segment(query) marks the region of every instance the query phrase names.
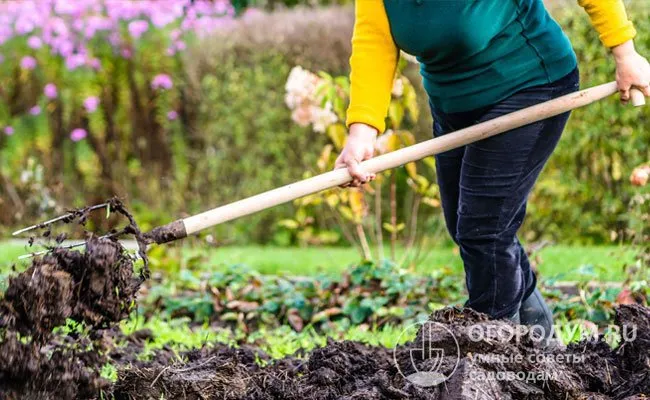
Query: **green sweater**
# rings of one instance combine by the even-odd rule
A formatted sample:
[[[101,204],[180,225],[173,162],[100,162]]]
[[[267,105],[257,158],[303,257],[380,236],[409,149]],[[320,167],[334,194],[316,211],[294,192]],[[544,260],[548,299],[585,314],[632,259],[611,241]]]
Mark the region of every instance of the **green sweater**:
[[[550,17],[541,0],[383,0],[394,43],[406,52],[415,55],[420,63],[424,86],[434,106],[447,113],[466,111],[493,104],[524,88],[552,82],[571,72],[578,65],[570,42],[557,23]]]

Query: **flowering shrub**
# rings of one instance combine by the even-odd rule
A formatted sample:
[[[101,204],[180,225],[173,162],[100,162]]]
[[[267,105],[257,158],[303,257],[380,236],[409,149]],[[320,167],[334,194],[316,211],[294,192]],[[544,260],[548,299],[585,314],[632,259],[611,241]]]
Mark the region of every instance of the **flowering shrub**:
[[[352,244],[357,244],[363,257],[373,259],[370,249],[371,240],[366,233],[367,229],[373,231],[378,258],[383,258],[383,230],[390,235],[391,259],[395,260],[397,240],[401,237],[407,250],[406,256],[416,245],[418,213],[421,203],[434,207],[439,206],[437,185],[424,176],[420,175],[416,163],[409,163],[403,171],[389,171],[378,175],[376,180],[360,189],[346,190],[334,189],[297,200],[298,209],[295,218],[279,221],[280,225],[295,232],[301,243],[329,243],[339,241],[337,232],[316,228],[320,225],[317,217],[324,215],[322,207],[334,213],[339,229]],[[345,144],[347,130],[344,124],[345,111],[349,96],[349,81],[347,77],[334,77],[322,72],[317,75],[297,65],[292,69],[285,86],[286,93],[285,102],[292,112],[292,121],[301,126],[310,126],[314,131],[327,134],[330,142],[323,149],[315,172],[324,172],[333,168],[335,158]],[[415,124],[419,111],[414,87],[399,70],[394,81],[388,116],[388,130],[376,140],[376,154],[383,154],[415,143],[414,135],[403,127],[408,123]],[[402,191],[401,196],[407,203],[408,214],[398,215],[397,186],[405,182],[411,193]],[[389,210],[382,210],[383,186],[388,186]],[[431,157],[420,162],[433,174],[435,166]],[[374,200],[374,213],[370,212],[370,197]],[[389,215],[389,222],[383,222],[384,212]],[[408,226],[401,219],[409,218]],[[402,61],[400,71],[406,65]]]
[[[82,105],[88,113],[94,112],[100,104],[101,81],[125,64],[150,81],[152,89],[172,89],[173,81],[170,75],[176,61],[162,59],[147,63],[144,56],[147,46],[166,46],[165,56],[172,57],[186,48],[185,40],[197,35],[206,35],[218,29],[227,28],[233,20],[235,12],[231,4],[225,0],[209,1],[170,0],[166,1],[86,0],[75,1],[61,0],[25,0],[0,3],[0,41],[4,62],[1,70],[3,83],[9,83],[9,90],[3,92],[5,108],[0,111],[0,125],[21,127],[25,125],[23,119],[26,115],[39,115],[30,111],[42,101],[35,88],[43,84],[44,101],[56,99],[60,89],[68,90],[67,96],[88,93]],[[20,97],[20,104],[12,104],[11,95]],[[18,69],[7,61],[19,58]],[[64,110],[77,115],[81,110]],[[137,60],[139,65],[134,65],[127,60]],[[146,77],[155,71],[159,73],[150,78]],[[16,76],[18,81],[11,84]]]
[[[183,108],[192,106],[180,99],[191,97],[184,82],[183,55],[188,43],[216,32],[230,29],[235,20],[235,10],[228,0],[195,1],[185,0],[75,0],[26,0],[0,3],[0,158],[0,175],[18,183],[19,167],[32,155],[45,167],[43,181],[78,183],[98,196],[124,195],[123,188],[144,169],[153,172],[151,179],[174,175],[174,138],[183,134],[183,127],[174,121],[189,113]]]
[[[315,95],[317,88],[322,85],[323,79],[299,66],[293,68],[289,76],[285,87],[286,93],[286,104],[292,111],[292,120],[301,126],[305,127],[311,124],[314,131],[324,133],[327,127],[338,121],[337,115],[332,111],[332,102],[326,102],[322,107],[320,103],[322,100]]]

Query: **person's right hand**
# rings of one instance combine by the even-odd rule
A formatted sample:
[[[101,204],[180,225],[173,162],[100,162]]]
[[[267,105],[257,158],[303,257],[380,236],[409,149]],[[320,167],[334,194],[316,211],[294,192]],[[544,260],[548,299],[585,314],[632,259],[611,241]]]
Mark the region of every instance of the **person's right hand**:
[[[647,59],[642,56],[636,51],[633,40],[630,40],[611,49],[616,62],[616,78],[621,96],[621,101],[625,103],[630,100],[630,88],[636,88],[642,92],[646,96],[650,97],[650,64]]]
[[[349,133],[345,146],[338,157],[335,162],[335,169],[347,167],[347,168],[353,180],[347,184],[341,186],[344,187],[358,187],[375,179],[376,175],[365,171],[360,165],[361,162],[373,157],[374,153],[375,142],[377,137],[377,130],[371,126],[361,123],[355,123],[350,126]]]

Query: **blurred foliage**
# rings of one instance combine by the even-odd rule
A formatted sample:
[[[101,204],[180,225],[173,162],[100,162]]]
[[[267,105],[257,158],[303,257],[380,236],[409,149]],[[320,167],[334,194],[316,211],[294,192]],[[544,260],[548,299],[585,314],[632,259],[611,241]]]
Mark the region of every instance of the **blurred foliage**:
[[[263,8],[270,11],[298,6],[307,6],[309,7],[322,6],[341,5],[352,4],[354,0],[232,0],[232,3],[236,10],[244,10],[249,7]]]
[[[202,41],[187,35],[187,52],[165,57],[169,30],[149,29],[127,60],[102,41],[92,43],[92,53],[101,61],[102,69],[68,71],[61,60],[36,50],[34,56],[48,67],[25,71],[11,55],[28,52],[24,39],[3,43],[4,62],[0,66],[2,124],[12,123],[14,135],[0,134],[0,225],[7,228],[42,219],[70,207],[94,203],[116,193],[126,199],[144,229],[299,179],[305,171],[313,171],[328,137],[294,125],[284,101],[284,85],[294,64],[335,76],[347,74],[353,16],[350,8],[295,9],[241,19]],[[640,221],[627,211],[635,192],[627,180],[632,168],[650,159],[650,133],[646,128],[650,111],[621,105],[612,98],[575,111],[559,146],[532,195],[522,236],[527,242],[546,239],[567,242],[601,243],[613,240],[631,241],[628,229]],[[614,63],[580,8],[561,7],[554,14],[572,41],[581,64],[582,88],[614,79]],[[294,217],[295,208],[289,204],[215,229],[217,242],[275,241],[281,245],[301,241],[274,222]],[[650,52],[650,8],[638,2],[627,4],[638,29],[637,46],[642,55]],[[404,71],[414,85],[420,102],[420,117],[409,129],[417,141],[431,137],[430,119],[414,67]],[[152,90],[150,84],[155,74],[169,73],[174,87],[163,91]],[[441,220],[438,212],[420,216],[424,231],[436,233]],[[100,97],[98,112],[85,113],[82,100],[89,96]],[[74,144],[67,136],[77,126],[88,130],[88,138]],[[60,91],[57,100],[43,97],[43,86],[54,81]],[[402,169],[403,183],[396,186],[396,198],[403,199],[411,192]],[[397,219],[404,221],[410,204],[407,200]],[[42,110],[41,116],[30,115],[30,109],[37,104]],[[431,182],[434,173],[422,169]],[[169,111],[177,112],[177,118],[169,118]]]
[[[530,198],[528,215],[523,230],[525,239],[532,240],[548,239],[586,242],[601,242],[620,239],[630,240],[625,228],[631,223],[627,215],[628,206],[637,189],[630,184],[628,178],[632,169],[650,158],[650,131],[644,128],[650,120],[650,107],[637,108],[620,104],[613,97],[574,111],[561,141]],[[607,49],[600,44],[598,36],[581,9],[568,8],[555,13],[558,21],[570,38],[578,57],[581,75],[581,87],[585,88],[613,80],[615,76],[615,65]],[[635,41],[638,52],[650,57],[650,35],[643,33],[650,31],[650,8],[647,3],[628,3],[629,13],[640,32]]]
[[[322,276],[304,277],[288,277],[263,275],[243,265],[230,265],[205,274],[197,271],[204,260],[198,258],[170,278],[164,271],[149,284],[150,288],[143,291],[145,297],[140,303],[145,316],[160,312],[165,316],[174,318],[187,317],[202,323],[218,321],[246,332],[253,330],[260,325],[275,326],[287,324],[299,331],[309,325],[319,328],[325,328],[333,323],[350,325],[369,324],[376,326],[413,321],[450,302],[458,301],[462,295],[463,280],[452,274],[448,268],[441,268],[426,276],[420,276],[387,261],[379,263],[366,262],[352,266],[339,277]]]
[[[463,275],[446,267],[438,268],[427,274],[416,274],[412,268],[403,268],[388,261],[351,264],[338,276],[320,274],[305,276],[264,275],[243,264],[213,265],[204,257],[196,257],[168,269],[169,263],[154,268],[153,278],[141,292],[140,315],[146,318],[188,318],[198,324],[232,328],[247,335],[261,329],[289,325],[296,331],[313,329],[319,332],[345,327],[361,326],[370,327],[398,326],[419,321],[431,312],[444,306],[461,305],[466,298]],[[548,279],[543,282],[542,289],[548,299],[557,318],[570,321],[588,320],[602,327],[611,322],[617,305],[635,303],[647,305],[650,295],[647,282],[635,279],[623,284],[603,282],[594,283],[595,271],[593,266],[585,265],[578,270],[583,277],[575,286],[562,285],[561,276],[556,280]],[[173,257],[173,252],[160,246],[158,256]]]

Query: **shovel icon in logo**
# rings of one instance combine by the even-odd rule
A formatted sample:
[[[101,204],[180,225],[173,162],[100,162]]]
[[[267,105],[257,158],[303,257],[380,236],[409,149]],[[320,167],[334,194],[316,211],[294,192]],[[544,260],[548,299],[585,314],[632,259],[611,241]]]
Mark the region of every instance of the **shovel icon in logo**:
[[[394,358],[395,364],[402,375],[413,384],[423,387],[429,387],[438,385],[448,379],[455,371],[458,365],[460,358],[460,349],[457,341],[452,332],[445,326],[435,322],[428,321],[421,324],[415,324],[406,328],[401,334],[400,337],[410,330],[417,328],[420,332],[415,341],[409,344],[408,352],[411,366],[414,372],[407,375],[403,372],[397,359],[397,355],[398,345],[394,349]],[[445,361],[445,349],[440,347],[435,347],[435,339],[445,338],[445,341],[449,344],[448,340],[452,339],[456,349],[451,354],[447,354],[449,362],[453,362],[455,356],[455,364],[452,371],[447,374],[443,374],[443,365]]]

